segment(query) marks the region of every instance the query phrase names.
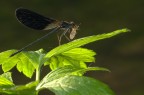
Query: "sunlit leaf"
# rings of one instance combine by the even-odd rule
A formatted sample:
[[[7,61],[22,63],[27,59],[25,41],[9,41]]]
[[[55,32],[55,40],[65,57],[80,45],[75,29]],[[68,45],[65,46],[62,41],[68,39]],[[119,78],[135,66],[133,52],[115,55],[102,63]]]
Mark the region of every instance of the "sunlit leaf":
[[[4,87],[0,88],[0,93],[3,95],[39,95],[37,93],[39,92],[35,90],[36,86],[38,82],[31,82],[31,83],[24,85],[12,86],[8,87]]]
[[[58,56],[54,56],[49,59],[49,62],[51,70],[54,70],[60,67],[67,66],[73,66],[75,68],[86,68],[87,67],[85,63],[82,61],[76,60],[70,57],[61,55],[56,55]]]
[[[8,73],[5,73],[1,75],[0,76],[0,87],[7,86],[13,86],[13,84],[14,86],[13,81],[11,77],[11,73],[10,72],[6,72]]]
[[[97,80],[91,78],[85,77],[83,75],[83,77],[71,75],[67,75],[69,76],[60,77],[62,78],[56,79],[55,80],[48,82],[43,83],[45,84],[40,84],[37,86],[37,90],[41,89],[45,89],[46,88],[50,90],[56,94],[57,95],[114,95],[114,94],[110,88],[105,84]]]
[[[72,66],[64,66],[66,67],[61,67],[56,69],[56,70],[51,71],[49,74],[44,77],[40,84],[45,84],[45,82],[50,82],[56,79],[58,79],[67,75],[75,75],[79,76],[83,75],[86,71],[91,71],[96,70],[109,71],[108,69],[100,67],[95,67],[81,68],[75,68]]]
[[[0,64],[2,64],[2,68],[4,72],[6,72],[10,70],[15,66],[16,66],[19,72],[23,72],[23,74],[30,78],[31,78],[35,70],[35,69],[39,68],[39,67],[42,63],[43,62],[43,58],[44,54],[40,52],[36,51],[34,51],[24,52],[24,51],[20,53],[15,55],[12,57],[9,56],[15,52],[17,51],[15,50],[7,50],[9,51],[5,51],[1,53],[0,54]]]
[[[85,62],[94,62],[95,60],[94,55],[96,55],[96,53],[94,51],[83,48],[75,48],[73,49],[72,49],[68,51],[62,53],[62,55],[67,56],[73,59]]]
[[[54,56],[48,59],[50,60],[46,63],[44,64],[46,65],[50,64],[50,68],[53,70],[60,67],[68,65],[70,65],[76,68],[77,66],[77,68],[84,67],[84,68],[87,67],[85,63],[86,62],[94,62],[95,60],[94,55],[96,55],[96,53],[94,51],[82,48],[76,48],[72,49],[68,51],[62,53],[58,55]]]
[[[91,36],[85,37],[78,39],[75,40],[65,44],[59,46],[55,48],[48,53],[47,53],[45,57],[48,58],[53,57],[51,56],[57,55],[64,52],[75,48],[78,47],[85,45],[92,42],[104,39],[109,38],[113,36],[117,35],[121,33],[127,32],[131,31],[128,29],[119,29],[121,30],[117,30],[109,33],[106,33],[98,35]]]

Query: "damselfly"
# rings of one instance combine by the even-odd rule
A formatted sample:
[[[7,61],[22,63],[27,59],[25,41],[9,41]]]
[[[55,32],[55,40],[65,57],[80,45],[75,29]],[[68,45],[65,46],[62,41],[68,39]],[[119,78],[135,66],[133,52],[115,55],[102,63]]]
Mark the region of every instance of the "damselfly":
[[[19,9],[16,9],[15,13],[17,18],[21,23],[30,28],[38,30],[50,30],[50,29],[52,30],[45,35],[29,44],[17,51],[12,54],[11,53],[11,57],[17,54],[18,53],[19,53],[28,47],[32,45],[45,38],[52,33],[53,33],[61,29],[61,30],[65,31],[60,35],[59,39],[59,43],[60,42],[63,35],[65,36],[66,33],[70,33],[70,35],[68,38],[66,35],[66,38],[71,40],[75,37],[76,33],[76,29],[77,30],[79,26],[75,24],[73,23],[75,22],[59,21],[51,18],[45,17],[35,12],[31,11],[27,9],[21,8],[17,8]]]

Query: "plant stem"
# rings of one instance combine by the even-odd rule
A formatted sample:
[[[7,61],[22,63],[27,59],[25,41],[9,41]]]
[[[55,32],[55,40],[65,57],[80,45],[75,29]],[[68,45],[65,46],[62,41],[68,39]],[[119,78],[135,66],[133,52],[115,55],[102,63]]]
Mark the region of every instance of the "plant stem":
[[[39,81],[40,79],[40,69],[38,69],[40,68],[36,69],[36,81]]]

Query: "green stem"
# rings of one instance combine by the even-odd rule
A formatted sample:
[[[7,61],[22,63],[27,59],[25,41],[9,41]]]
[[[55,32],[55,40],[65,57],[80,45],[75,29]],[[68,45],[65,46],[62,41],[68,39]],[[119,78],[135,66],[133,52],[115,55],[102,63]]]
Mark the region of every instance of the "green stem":
[[[36,69],[36,81],[39,81],[40,79],[40,69],[38,69],[40,68]]]

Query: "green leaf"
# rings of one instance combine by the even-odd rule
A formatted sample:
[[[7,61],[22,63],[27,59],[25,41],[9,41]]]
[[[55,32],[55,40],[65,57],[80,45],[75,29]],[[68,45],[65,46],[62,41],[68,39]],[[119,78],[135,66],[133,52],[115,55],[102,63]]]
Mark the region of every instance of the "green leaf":
[[[70,65],[74,67],[80,68],[84,67],[82,68],[86,68],[87,67],[85,63],[86,62],[94,62],[95,60],[94,55],[96,55],[96,53],[94,51],[83,48],[76,48],[72,49],[68,51],[62,53],[58,55],[54,56],[50,58],[49,59],[47,63],[44,64],[46,65],[50,64],[50,68],[53,70],[55,70],[57,68],[62,67],[68,65]]]
[[[44,84],[40,85],[38,85],[37,90],[39,89],[43,89],[46,88],[50,90],[56,94],[57,95],[114,95],[114,94],[110,88],[105,84],[99,81],[88,77],[83,77],[85,76],[81,77],[82,76],[67,75],[69,76],[65,76],[58,79],[56,79],[50,82],[45,82]]]
[[[6,50],[8,51],[1,52],[0,55],[0,64],[3,64],[4,61],[8,60],[8,58],[11,54],[15,52],[15,50]]]
[[[5,73],[1,75],[0,76],[0,88],[6,86],[13,86],[13,84],[14,86],[13,81],[11,77],[11,73],[10,72],[6,72],[8,73]]]
[[[83,75],[86,71],[101,70],[106,71],[110,71],[108,69],[99,67],[95,67],[81,68],[75,68],[72,66],[64,66],[66,67],[61,67],[56,69],[56,70],[51,71],[48,75],[45,76],[41,82],[40,82],[38,87],[36,88],[39,89],[44,88],[40,85],[44,85],[46,83],[52,82],[57,79],[61,78],[65,76],[71,75],[75,75],[79,76]]]
[[[60,67],[52,71],[47,75],[45,76],[41,82],[41,83],[45,83],[45,81],[52,81],[61,77],[63,77],[67,75],[82,75],[85,71],[86,73],[86,69],[82,68],[75,68],[72,66],[63,66],[65,67]]]
[[[93,70],[96,71],[94,70],[98,71],[96,70],[106,71],[110,72],[110,70],[106,68],[100,67],[89,67],[85,70],[87,71],[91,71]]]
[[[30,78],[31,78],[33,74],[35,69],[37,69],[42,65],[44,61],[43,58],[45,54],[42,53],[40,49],[40,51],[34,51],[24,52],[24,51],[12,57],[9,56],[15,52],[17,51],[15,50],[7,50],[9,51],[5,51],[1,53],[0,54],[0,64],[2,64],[2,68],[4,72],[6,72],[10,70],[15,66],[16,66],[19,72],[23,72],[23,74]]]
[[[38,91],[35,90],[36,86],[38,82],[31,82],[31,83],[24,85],[15,86],[7,87],[0,88],[0,93],[3,95],[38,95]]]
[[[104,39],[109,38],[113,36],[117,35],[121,33],[127,32],[131,31],[128,29],[119,29],[121,30],[117,30],[110,33],[106,33],[98,35],[91,36],[85,37],[75,40],[63,45],[61,45],[55,48],[48,53],[46,54],[45,58],[49,58],[55,55],[57,55],[64,52],[75,48],[78,47],[85,45],[92,42]]]
[[[7,50],[9,51],[5,51],[1,53],[0,54],[0,64],[2,64],[2,68],[4,72],[6,72],[13,68],[19,60],[13,59],[15,58],[11,58],[9,57],[13,52],[14,54],[15,50]]]
[[[47,75],[46,74],[45,79],[44,77],[42,82],[45,83],[45,81],[52,81],[61,77],[63,77],[67,75],[79,75],[79,76],[83,75],[86,71],[94,71],[98,70],[105,71],[110,71],[108,69],[100,67],[93,67],[83,68],[79,68],[77,67],[78,68],[69,65],[68,66],[60,67],[52,71]]]
[[[82,48],[76,48],[72,49],[68,51],[62,53],[62,55],[67,56],[73,59],[85,62],[94,62],[95,60],[96,59],[92,56],[96,55],[96,53],[94,51]]]
[[[41,64],[42,66],[45,61],[43,57],[45,56],[44,50],[42,49],[40,49],[36,51],[31,51],[27,53],[26,52],[27,56],[32,63],[35,67],[37,70],[40,66],[41,68]]]
[[[69,66],[73,66],[75,68],[86,68],[87,67],[85,63],[82,61],[76,60],[66,56],[60,55],[56,55],[58,56],[54,56],[50,58],[48,64],[49,62],[51,70],[54,70],[60,67]],[[45,65],[47,65],[46,63]]]
[[[50,58],[48,64],[49,62],[51,70],[55,70],[56,68],[64,66],[64,63],[63,63],[65,59],[61,56],[60,55],[58,56],[54,56]],[[45,65],[46,65],[46,64],[45,63]]]

